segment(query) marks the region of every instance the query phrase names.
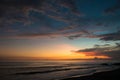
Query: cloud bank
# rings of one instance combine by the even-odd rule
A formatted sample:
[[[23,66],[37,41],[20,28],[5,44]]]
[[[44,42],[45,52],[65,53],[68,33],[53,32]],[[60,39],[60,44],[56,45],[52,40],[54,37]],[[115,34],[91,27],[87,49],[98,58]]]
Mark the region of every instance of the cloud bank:
[[[117,41],[120,39],[119,34],[120,36],[120,30],[119,32],[117,28],[120,26],[119,22],[120,20],[119,13],[119,0],[116,0],[116,3],[106,8],[99,6],[95,6],[97,7],[101,7],[101,11],[97,10],[99,11],[95,12],[94,7],[95,9],[94,5],[93,8],[89,1],[85,2],[84,1],[82,2],[78,0],[1,0],[0,3],[0,25],[1,33],[0,38],[31,38],[54,37],[58,37],[60,36],[65,37],[72,40],[78,38],[99,38],[100,40],[107,41]],[[103,12],[107,13],[112,12],[116,12],[115,15],[110,16],[110,15],[105,16],[102,14]],[[91,6],[90,10],[87,6]],[[91,13],[86,12],[86,10],[90,12]],[[108,33],[104,33],[105,30]],[[105,2],[108,3],[109,3],[109,1]],[[92,2],[95,3],[95,1]]]
[[[119,59],[120,57],[120,53],[119,55],[120,51],[120,43],[116,43],[116,45],[112,46],[108,44],[102,45],[96,45],[92,48],[88,48],[75,51],[73,52],[80,54],[81,54],[81,53],[86,55],[87,56],[107,56],[113,59]]]

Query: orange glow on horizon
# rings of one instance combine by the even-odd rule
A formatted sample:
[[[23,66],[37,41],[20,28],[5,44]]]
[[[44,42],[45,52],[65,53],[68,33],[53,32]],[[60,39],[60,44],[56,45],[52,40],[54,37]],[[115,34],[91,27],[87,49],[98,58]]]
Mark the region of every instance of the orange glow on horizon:
[[[75,47],[67,44],[58,44],[60,45],[56,45],[51,47],[47,47],[44,49],[38,48],[40,47],[29,49],[24,49],[20,50],[18,49],[10,50],[12,49],[8,50],[3,50],[7,52],[3,52],[5,53],[9,53],[10,54],[6,54],[4,55],[9,55],[10,57],[14,57],[18,58],[16,57],[20,58],[20,56],[22,60],[22,58],[35,59],[98,59],[96,58],[101,59],[106,59],[110,58],[110,57],[102,55],[99,56],[94,53],[95,52],[87,53],[85,52],[81,53],[77,53],[70,51],[73,50],[77,50],[79,49]]]

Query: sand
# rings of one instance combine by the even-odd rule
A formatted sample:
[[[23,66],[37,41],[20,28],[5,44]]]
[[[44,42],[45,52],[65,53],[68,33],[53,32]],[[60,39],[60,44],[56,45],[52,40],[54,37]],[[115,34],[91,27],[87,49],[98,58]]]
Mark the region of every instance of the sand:
[[[63,80],[120,80],[120,68],[112,71],[101,72],[97,73],[96,73],[92,75],[79,77],[72,78],[62,79]]]

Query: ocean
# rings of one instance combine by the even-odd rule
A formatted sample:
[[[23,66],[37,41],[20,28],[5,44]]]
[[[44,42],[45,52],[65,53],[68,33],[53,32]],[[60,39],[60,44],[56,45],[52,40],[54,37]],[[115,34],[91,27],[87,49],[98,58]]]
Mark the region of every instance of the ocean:
[[[0,80],[59,80],[67,78],[83,76],[92,74],[97,72],[106,71],[112,70],[117,68],[119,67],[111,64],[115,63],[115,61],[105,60],[60,60],[62,61],[58,60],[56,61],[50,60],[52,61],[48,60],[38,60],[34,61],[14,61],[4,62],[0,62]]]

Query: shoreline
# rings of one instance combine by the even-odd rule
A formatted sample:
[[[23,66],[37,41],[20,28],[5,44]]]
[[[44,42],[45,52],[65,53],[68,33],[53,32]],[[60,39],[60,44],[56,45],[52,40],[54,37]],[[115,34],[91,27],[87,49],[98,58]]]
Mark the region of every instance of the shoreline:
[[[114,79],[120,80],[120,68],[110,71],[101,72],[95,73],[91,75],[83,76],[79,77],[75,77],[63,79],[60,80],[116,80]]]

